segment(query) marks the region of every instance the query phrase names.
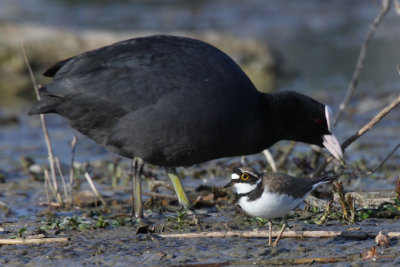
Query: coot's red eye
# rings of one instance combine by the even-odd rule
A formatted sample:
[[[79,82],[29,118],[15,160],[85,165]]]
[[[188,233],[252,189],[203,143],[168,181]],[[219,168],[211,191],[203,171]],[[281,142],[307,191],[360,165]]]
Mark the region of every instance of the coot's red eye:
[[[318,118],[314,120],[316,121],[315,122],[319,125],[323,124],[322,123],[322,119]]]

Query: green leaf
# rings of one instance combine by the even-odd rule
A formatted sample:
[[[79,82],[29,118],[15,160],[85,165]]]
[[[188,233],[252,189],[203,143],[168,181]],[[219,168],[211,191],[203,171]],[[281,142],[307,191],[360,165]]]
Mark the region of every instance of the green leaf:
[[[22,234],[26,231],[26,228],[23,228],[19,229],[18,233],[18,237],[22,238]]]

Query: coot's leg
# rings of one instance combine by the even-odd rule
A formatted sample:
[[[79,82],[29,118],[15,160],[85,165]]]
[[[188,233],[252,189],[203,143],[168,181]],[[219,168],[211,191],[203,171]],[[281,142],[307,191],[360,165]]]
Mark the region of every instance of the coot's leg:
[[[177,196],[180,204],[187,210],[188,214],[193,216],[194,223],[198,227],[200,231],[202,231],[202,227],[198,219],[194,210],[195,209],[190,209],[192,208],[187,197],[176,169],[175,167],[166,167],[166,170],[169,177],[172,183]]]
[[[172,183],[177,196],[180,204],[186,209],[188,209],[190,208],[190,204],[185,192],[178,174],[176,168],[174,167],[166,167],[166,170],[169,177]]]
[[[132,161],[131,171],[130,175],[132,182],[132,191],[133,207],[131,213],[131,217],[141,218],[143,217],[142,194],[141,181],[141,177],[143,169],[144,164],[142,159],[137,157],[134,157]]]

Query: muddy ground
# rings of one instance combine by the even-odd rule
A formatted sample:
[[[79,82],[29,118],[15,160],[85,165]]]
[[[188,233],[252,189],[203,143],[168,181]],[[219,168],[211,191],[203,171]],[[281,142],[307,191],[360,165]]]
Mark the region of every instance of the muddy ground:
[[[162,234],[200,232],[191,215],[183,212],[174,200],[169,200],[145,197],[145,220],[131,220],[129,214],[131,205],[128,179],[118,178],[113,188],[111,173],[122,173],[122,177],[127,173],[123,170],[129,168],[129,162],[117,163],[118,172],[112,172],[111,166],[116,166],[114,161],[93,164],[84,168],[91,169],[96,184],[107,204],[107,209],[88,191],[84,181],[76,188],[73,208],[47,208],[42,202],[46,202],[44,184],[40,177],[24,174],[21,167],[20,174],[13,176],[7,173],[7,182],[2,184],[0,191],[1,201],[7,203],[7,208],[1,210],[0,238],[16,240],[38,237],[52,238],[65,237],[69,241],[46,244],[0,245],[0,265],[15,266],[136,266],[197,265],[214,266],[237,265],[269,265],[276,264],[293,265],[320,260],[332,262],[320,263],[314,262],[313,265],[335,266],[392,265],[400,263],[400,245],[397,238],[391,238],[387,247],[377,247],[374,238],[379,232],[400,232],[399,213],[396,205],[363,210],[360,206],[355,217],[356,222],[349,222],[343,219],[341,209],[334,206],[332,211],[321,225],[316,224],[324,214],[325,207],[303,206],[287,216],[290,230],[348,231],[367,234],[358,237],[304,238],[283,238],[277,247],[267,247],[267,237],[183,238],[173,238],[161,237]],[[228,160],[221,160],[182,170],[190,177],[184,178],[184,183],[189,184],[189,195],[193,202],[201,196],[195,210],[204,232],[221,231],[254,231],[268,229],[263,220],[258,221],[243,214],[234,204],[234,199],[229,191],[220,188],[228,180],[228,176],[223,176],[224,171],[240,165],[240,157]],[[163,170],[151,166],[145,169],[145,186],[152,181],[165,179]],[[262,156],[249,157],[247,164],[259,168],[266,167]],[[371,259],[362,259],[361,253],[365,253],[376,245],[378,253]],[[320,190],[320,195],[330,199],[331,190],[329,186]],[[274,230],[280,230],[281,221],[275,219]],[[160,193],[171,194],[168,189],[160,187]]]
[[[375,241],[371,239],[362,240],[341,238],[310,238],[302,239],[284,238],[277,247],[266,247],[267,238],[206,238],[184,239],[161,238],[157,234],[161,232],[181,232],[164,229],[167,224],[166,217],[158,214],[154,213],[148,215],[149,224],[156,225],[157,231],[151,234],[145,233],[137,234],[137,225],[105,229],[78,231],[67,231],[50,236],[61,236],[70,238],[68,242],[40,245],[5,245],[1,247],[0,264],[10,266],[90,266],[94,265],[105,266],[152,266],[206,264],[216,264],[216,266],[233,265],[254,265],[283,264],[288,265],[290,260],[306,258],[337,258],[337,262],[329,265],[350,266],[357,266],[374,263],[380,266],[386,264],[390,266],[400,263],[399,255],[400,251],[400,246],[397,239],[392,239],[389,248],[378,248],[378,259],[362,261],[360,255],[375,245]],[[358,226],[360,231],[377,232],[400,231],[399,223],[390,220],[370,219],[354,225],[343,225],[335,223],[328,223],[322,226],[309,225],[296,221],[290,221],[291,229],[296,230],[344,230],[350,227]],[[226,230],[226,227],[247,230],[252,230],[256,225],[244,226],[242,216],[235,216],[231,210],[222,212],[210,212],[200,217],[204,226],[208,231],[215,230]],[[5,223],[1,226],[8,232],[23,227],[30,229],[38,229],[40,223],[29,220],[24,222],[12,223]],[[2,237],[10,235],[3,233]]]

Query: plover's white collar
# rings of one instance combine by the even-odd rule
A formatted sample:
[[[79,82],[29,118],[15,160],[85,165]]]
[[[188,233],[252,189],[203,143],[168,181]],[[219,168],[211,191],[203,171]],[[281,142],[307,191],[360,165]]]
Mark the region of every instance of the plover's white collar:
[[[260,178],[255,184],[243,183],[238,182],[233,185],[233,190],[234,188],[235,193],[240,194],[246,194],[254,190],[255,190],[258,185],[262,180]]]

